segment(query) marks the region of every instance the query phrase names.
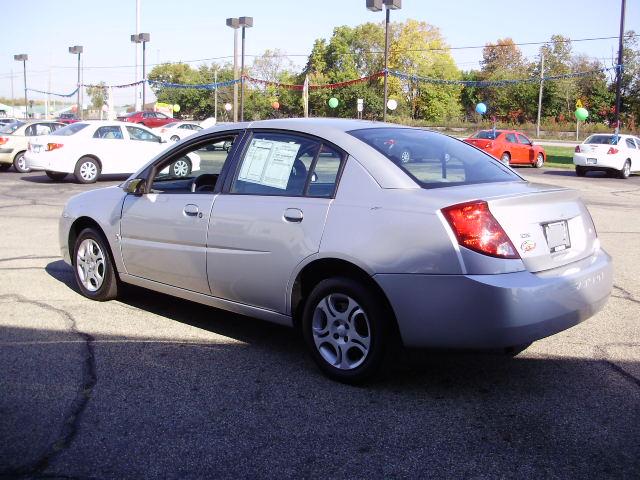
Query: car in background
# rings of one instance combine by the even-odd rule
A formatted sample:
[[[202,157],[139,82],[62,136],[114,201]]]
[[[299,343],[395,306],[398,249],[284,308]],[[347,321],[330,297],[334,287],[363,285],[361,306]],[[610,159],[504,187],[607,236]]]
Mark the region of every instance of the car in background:
[[[66,125],[53,121],[15,121],[0,127],[0,171],[6,171],[13,165],[14,169],[20,173],[27,173],[30,169],[26,166],[24,155],[28,147],[28,141],[32,138],[39,135],[46,135],[59,129]]]
[[[148,111],[135,111],[137,112],[132,112],[123,116],[118,116],[117,120],[124,122],[141,124],[150,128],[157,128],[176,121],[176,120],[160,112]]]
[[[139,169],[167,146],[160,137],[144,126],[124,124],[116,121],[83,121],[74,123],[52,133],[32,139],[25,157],[27,167],[33,170],[43,170],[52,180],[62,180],[69,174],[73,174],[79,183],[94,183],[101,174],[129,174]],[[191,170],[200,168],[197,159],[184,158],[171,165],[171,169],[177,176],[190,174]]]
[[[4,118],[0,118],[0,128],[8,124],[16,122],[18,120],[15,118],[10,117],[6,117]]]
[[[156,131],[164,138],[176,142],[203,129],[200,125],[194,122],[179,121],[175,121],[158,128],[157,126]]]
[[[397,342],[407,347],[468,348],[507,348],[518,352],[532,342],[570,328],[600,311],[611,293],[613,278],[611,258],[602,250],[590,214],[576,191],[529,182],[489,155],[461,141],[436,132],[390,124],[345,119],[307,118],[245,122],[206,129],[166,149],[118,187],[91,190],[71,198],[63,209],[59,228],[62,259],[71,265],[80,292],[90,299],[101,301],[116,298],[123,284],[131,284],[299,329],[312,357],[324,374],[343,382],[358,383],[374,375]],[[208,159],[201,171],[180,178],[163,172],[190,152]],[[388,150],[388,143],[416,152],[424,161],[399,162]],[[206,146],[227,141],[234,143],[228,153],[210,152]]]
[[[546,160],[546,153],[543,147],[536,145],[523,133],[513,130],[495,130],[480,130],[471,137],[464,139],[464,141],[488,153],[498,159],[506,165],[531,165],[537,168],[541,168]]]
[[[56,120],[61,123],[68,124],[74,123],[80,121],[79,117],[74,113],[61,113],[57,118]]]
[[[640,138],[631,135],[599,134],[593,134],[575,147],[573,162],[575,166],[576,175],[581,177],[590,171],[603,171],[623,179],[628,178],[632,172],[640,171]]]

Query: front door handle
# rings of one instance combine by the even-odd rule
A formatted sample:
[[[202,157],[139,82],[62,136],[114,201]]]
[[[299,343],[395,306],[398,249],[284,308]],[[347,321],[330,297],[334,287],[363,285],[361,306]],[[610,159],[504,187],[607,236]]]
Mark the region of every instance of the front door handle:
[[[199,209],[197,205],[192,204],[188,204],[184,207],[183,211],[185,215],[190,216],[198,216],[199,212]]]
[[[303,213],[300,209],[294,208],[287,208],[284,213],[284,219],[289,222],[299,223],[302,222],[303,218]]]

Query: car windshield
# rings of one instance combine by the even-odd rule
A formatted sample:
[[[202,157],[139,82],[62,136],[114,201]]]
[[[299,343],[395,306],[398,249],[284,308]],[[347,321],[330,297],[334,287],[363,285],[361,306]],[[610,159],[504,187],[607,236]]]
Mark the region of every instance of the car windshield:
[[[61,136],[69,136],[75,134],[89,125],[86,123],[74,123],[59,129],[52,133],[50,135]]]
[[[519,176],[489,155],[463,142],[441,134],[424,130],[407,128],[373,128],[350,131],[350,134],[376,149],[401,168],[424,188],[434,188],[448,186],[500,182],[524,181]]]
[[[584,144],[596,144],[611,145],[615,145],[619,142],[615,135],[601,134],[596,135],[592,135],[585,140]]]
[[[24,122],[19,121],[15,121],[5,125],[0,128],[0,133],[7,134],[11,134],[24,124]]]
[[[501,131],[487,130],[483,131],[479,131],[471,138],[495,140],[499,135],[500,135]]]

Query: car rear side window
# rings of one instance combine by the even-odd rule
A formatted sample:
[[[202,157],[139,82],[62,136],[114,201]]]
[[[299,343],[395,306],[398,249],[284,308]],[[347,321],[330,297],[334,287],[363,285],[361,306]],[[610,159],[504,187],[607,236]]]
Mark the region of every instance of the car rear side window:
[[[123,139],[123,135],[120,126],[104,126],[97,129],[92,138],[111,139]]]
[[[460,185],[501,182],[523,181],[523,179],[489,155],[463,142],[441,134],[424,130],[405,128],[373,128],[350,131],[349,133],[374,148],[405,171],[419,184],[424,188],[433,188]]]
[[[51,135],[60,136],[69,136],[75,134],[89,125],[85,123],[76,122],[67,126],[54,131]]]

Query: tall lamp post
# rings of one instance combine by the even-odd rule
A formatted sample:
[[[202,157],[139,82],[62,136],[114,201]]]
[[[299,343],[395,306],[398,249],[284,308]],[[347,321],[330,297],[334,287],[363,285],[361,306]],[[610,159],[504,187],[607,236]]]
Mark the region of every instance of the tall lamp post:
[[[77,74],[77,83],[78,87],[77,96],[77,113],[80,119],[82,119],[82,112],[81,93],[82,89],[81,84],[81,55],[83,52],[83,46],[76,45],[68,48],[70,54],[77,54],[78,69]]]
[[[387,112],[388,90],[388,60],[389,36],[390,10],[394,10],[401,9],[401,0],[366,0],[366,6],[368,10],[375,12],[382,10],[382,4],[384,4],[386,10],[385,25],[385,39],[384,62],[384,88],[383,121],[386,121]]]
[[[138,34],[131,35],[131,41],[134,43],[142,43],[143,48],[142,51],[142,75],[143,79],[142,88],[142,110],[145,110],[146,98],[146,43],[150,41],[150,33],[140,33]]]
[[[625,18],[626,0],[622,0],[621,3],[620,28],[619,39],[618,60],[617,64],[616,89],[615,114],[615,123],[616,127],[615,132],[619,134],[620,126],[621,94],[621,88],[623,73],[623,60],[624,62],[623,51],[624,46],[623,42]]]
[[[28,118],[27,110],[28,110],[27,92],[26,71],[26,62],[28,59],[28,55],[26,54],[20,54],[18,55],[14,55],[14,60],[23,62],[23,66],[24,88],[25,111],[25,119]]]
[[[238,18],[226,18],[226,25],[234,30],[234,52],[233,69],[234,79],[238,78],[238,28],[240,27]],[[234,83],[233,108],[233,121],[236,122],[238,121],[238,87],[237,83]]]
[[[246,28],[251,28],[253,25],[253,17],[248,17],[244,16],[239,18],[239,24],[242,29],[241,66],[241,80],[240,85],[241,89],[240,94],[240,121],[244,121],[244,70],[245,48],[245,32]]]

